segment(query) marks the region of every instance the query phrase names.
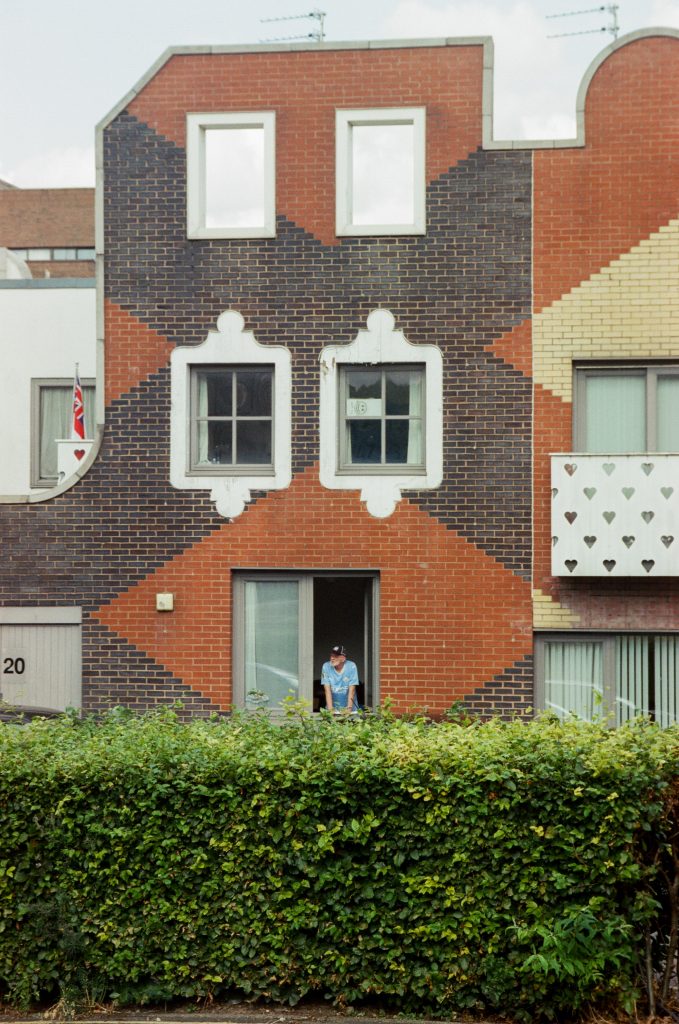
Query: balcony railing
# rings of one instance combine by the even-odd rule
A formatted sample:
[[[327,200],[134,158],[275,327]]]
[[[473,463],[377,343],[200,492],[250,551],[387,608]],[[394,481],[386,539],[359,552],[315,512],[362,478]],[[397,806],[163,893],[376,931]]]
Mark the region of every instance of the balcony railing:
[[[620,454],[610,455],[576,454],[551,455],[552,509],[552,572],[554,576],[593,577],[658,577],[679,576],[679,454]]]

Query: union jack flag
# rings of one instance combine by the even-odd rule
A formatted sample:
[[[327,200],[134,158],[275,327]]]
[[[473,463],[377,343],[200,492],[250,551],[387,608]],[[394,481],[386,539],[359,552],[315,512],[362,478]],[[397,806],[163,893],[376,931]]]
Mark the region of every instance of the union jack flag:
[[[71,435],[73,440],[80,439],[84,439],[85,435],[84,420],[84,407],[82,389],[79,376],[78,366],[76,363],[73,391],[73,413]]]

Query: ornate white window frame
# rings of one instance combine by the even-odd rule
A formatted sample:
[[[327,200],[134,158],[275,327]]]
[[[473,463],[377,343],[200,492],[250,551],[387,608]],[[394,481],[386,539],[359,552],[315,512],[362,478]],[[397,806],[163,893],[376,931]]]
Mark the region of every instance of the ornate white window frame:
[[[176,488],[193,490],[208,489],[219,513],[226,518],[233,519],[241,513],[251,497],[250,490],[275,490],[287,488],[291,481],[291,354],[284,346],[259,344],[253,333],[244,329],[244,319],[238,311],[228,310],[219,315],[216,331],[211,331],[199,346],[180,346],[171,353],[170,483]],[[192,473],[190,446],[191,424],[191,370],[204,365],[216,366],[265,365],[274,366],[273,419],[273,472],[266,466],[259,475],[249,467],[247,473],[240,474],[231,467],[226,471],[209,475]]]
[[[375,517],[384,518],[392,514],[405,489],[431,489],[440,486],[443,476],[443,361],[441,351],[434,345],[416,345],[409,342],[401,331],[396,330],[394,316],[387,310],[375,310],[367,318],[367,330],[360,330],[354,341],[347,345],[335,345],[324,348],[320,356],[321,377],[320,384],[320,482],[327,489],[359,490],[369,512]],[[339,469],[338,439],[339,421],[339,371],[341,366],[352,366],[408,363],[425,365],[425,473],[395,472],[391,466],[389,474],[361,472],[350,473]]]

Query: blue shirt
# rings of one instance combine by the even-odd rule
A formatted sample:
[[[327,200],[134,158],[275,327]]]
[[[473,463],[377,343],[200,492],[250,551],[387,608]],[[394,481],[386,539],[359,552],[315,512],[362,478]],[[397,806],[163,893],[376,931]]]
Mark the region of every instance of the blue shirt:
[[[357,687],[359,682],[356,664],[350,660],[346,660],[341,671],[337,672],[329,661],[323,664],[321,681],[324,686],[329,686],[331,690],[333,703],[333,709],[346,709],[348,705],[349,688],[352,686]],[[351,711],[359,711],[355,693]]]

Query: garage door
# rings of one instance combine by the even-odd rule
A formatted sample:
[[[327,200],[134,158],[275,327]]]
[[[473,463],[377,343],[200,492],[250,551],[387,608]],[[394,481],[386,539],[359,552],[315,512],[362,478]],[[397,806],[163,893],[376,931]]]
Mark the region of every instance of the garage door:
[[[0,608],[0,699],[7,704],[18,707],[47,709],[59,711],[72,707],[81,707],[81,610],[77,608],[34,607],[28,608],[6,608]]]

